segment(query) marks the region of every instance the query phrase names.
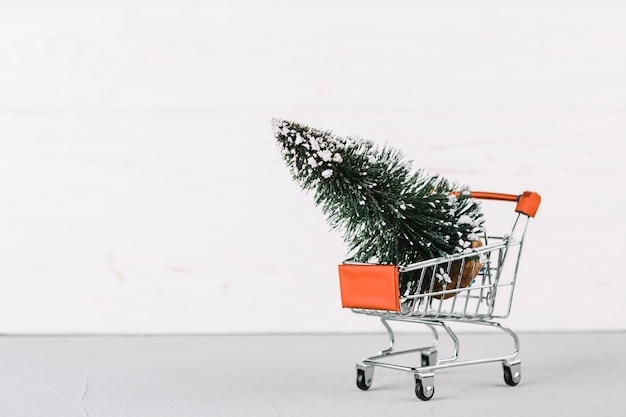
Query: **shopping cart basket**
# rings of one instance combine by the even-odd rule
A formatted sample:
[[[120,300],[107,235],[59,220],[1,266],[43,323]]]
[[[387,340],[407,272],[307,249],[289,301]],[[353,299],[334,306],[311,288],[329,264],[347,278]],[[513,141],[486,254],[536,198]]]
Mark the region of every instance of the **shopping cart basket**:
[[[422,400],[430,400],[434,394],[434,372],[441,369],[467,365],[502,362],[505,383],[513,387],[521,381],[521,362],[518,358],[519,348],[519,339],[515,332],[493,320],[507,318],[510,312],[524,238],[530,218],[535,216],[541,200],[539,194],[527,191],[520,195],[479,192],[472,192],[473,198],[516,202],[514,225],[509,233],[501,236],[481,236],[482,247],[477,245],[465,253],[431,259],[405,266],[347,263],[339,265],[340,287],[343,307],[350,308],[356,313],[379,317],[389,337],[389,347],[357,364],[357,388],[368,390],[372,384],[375,366],[413,373],[415,381],[415,395]],[[502,356],[465,360],[459,358],[460,339],[450,326],[450,322],[467,323],[498,329],[513,338],[513,351]],[[433,334],[433,342],[429,346],[396,351],[394,330],[390,327],[389,321],[416,323],[428,326]],[[445,330],[453,342],[453,352],[450,357],[439,358],[437,352],[438,340],[437,328]],[[419,366],[404,365],[389,361],[393,357],[412,353],[419,355]],[[400,294],[401,280],[408,276],[413,284],[404,286],[405,292]]]

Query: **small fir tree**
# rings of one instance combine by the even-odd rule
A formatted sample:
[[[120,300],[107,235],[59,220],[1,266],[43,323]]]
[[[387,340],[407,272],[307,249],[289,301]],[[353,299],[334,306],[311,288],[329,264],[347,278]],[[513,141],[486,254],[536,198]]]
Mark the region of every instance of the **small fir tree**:
[[[442,176],[429,174],[421,170],[412,171],[411,162],[404,159],[402,152],[387,146],[378,146],[367,140],[338,136],[329,131],[318,130],[295,122],[273,119],[273,131],[283,158],[289,168],[293,178],[305,191],[313,191],[315,204],[320,206],[332,228],[341,231],[348,248],[351,261],[404,265],[435,257],[470,251],[472,242],[477,240],[483,221],[479,203],[470,197],[469,189],[450,182]]]

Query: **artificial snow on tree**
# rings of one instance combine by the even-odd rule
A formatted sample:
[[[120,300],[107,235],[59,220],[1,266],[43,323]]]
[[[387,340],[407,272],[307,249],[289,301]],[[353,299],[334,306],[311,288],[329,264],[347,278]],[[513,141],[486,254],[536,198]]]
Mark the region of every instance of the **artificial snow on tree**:
[[[272,119],[273,131],[283,158],[296,182],[306,191],[313,191],[315,204],[320,206],[332,228],[341,231],[349,250],[349,260],[356,262],[405,265],[436,257],[472,251],[472,243],[477,241],[483,222],[479,203],[471,197],[468,189],[451,182],[439,175],[430,174],[418,169],[413,172],[411,161],[406,160],[401,151],[388,146],[379,146],[368,140],[338,136],[329,131],[319,130],[296,122]]]

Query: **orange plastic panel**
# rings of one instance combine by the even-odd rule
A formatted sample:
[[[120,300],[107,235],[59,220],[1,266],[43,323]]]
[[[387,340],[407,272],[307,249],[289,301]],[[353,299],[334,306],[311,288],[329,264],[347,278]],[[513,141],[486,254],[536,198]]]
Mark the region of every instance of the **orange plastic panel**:
[[[399,296],[398,267],[393,265],[373,265],[351,264],[343,264],[339,266],[339,274],[342,305],[345,308],[358,308],[395,311],[400,311]]]

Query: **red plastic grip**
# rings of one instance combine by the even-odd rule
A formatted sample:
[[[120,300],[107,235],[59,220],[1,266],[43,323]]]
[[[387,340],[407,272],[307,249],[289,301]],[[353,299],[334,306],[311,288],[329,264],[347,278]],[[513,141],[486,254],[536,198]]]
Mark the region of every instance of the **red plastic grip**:
[[[537,211],[541,202],[541,196],[535,192],[526,191],[521,195],[519,197],[518,202],[515,211],[521,213],[525,214],[531,217],[535,217]]]
[[[471,192],[471,196],[475,198],[482,199],[508,201],[513,201],[517,202],[515,210],[516,212],[525,214],[530,217],[535,217],[537,211],[541,201],[540,195],[536,192],[526,191],[519,195],[485,192],[475,191],[477,192]]]
[[[515,209],[516,212],[525,214],[531,217],[535,217],[537,211],[541,201],[540,195],[536,192],[526,191],[519,195],[488,192],[475,191],[470,194],[472,198],[491,200],[510,201],[518,203]],[[459,192],[453,193],[458,196]]]

